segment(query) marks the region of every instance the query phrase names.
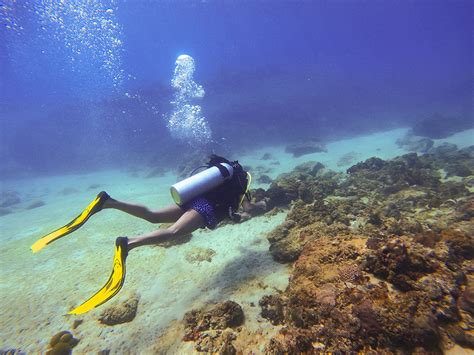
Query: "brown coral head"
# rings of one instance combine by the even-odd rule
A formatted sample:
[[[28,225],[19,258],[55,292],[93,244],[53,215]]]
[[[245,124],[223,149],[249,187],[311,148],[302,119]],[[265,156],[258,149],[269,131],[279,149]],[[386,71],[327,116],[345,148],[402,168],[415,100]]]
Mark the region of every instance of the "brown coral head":
[[[340,278],[344,283],[347,282],[356,282],[361,280],[362,279],[362,275],[360,269],[358,265],[354,263],[350,263],[352,264],[345,265],[339,268],[338,270],[338,274]]]

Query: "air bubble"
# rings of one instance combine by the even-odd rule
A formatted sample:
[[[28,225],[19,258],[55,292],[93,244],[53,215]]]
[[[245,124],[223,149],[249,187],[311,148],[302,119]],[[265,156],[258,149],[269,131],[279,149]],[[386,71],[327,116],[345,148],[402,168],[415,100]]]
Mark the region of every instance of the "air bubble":
[[[202,98],[205,94],[203,87],[194,82],[193,77],[195,69],[194,59],[188,55],[181,55],[176,59],[174,74],[171,84],[175,91],[174,98],[171,102],[173,109],[172,113],[167,118],[167,125],[173,137],[196,144],[208,143],[211,139],[212,134],[206,119],[201,113],[201,106],[192,104],[193,100]]]

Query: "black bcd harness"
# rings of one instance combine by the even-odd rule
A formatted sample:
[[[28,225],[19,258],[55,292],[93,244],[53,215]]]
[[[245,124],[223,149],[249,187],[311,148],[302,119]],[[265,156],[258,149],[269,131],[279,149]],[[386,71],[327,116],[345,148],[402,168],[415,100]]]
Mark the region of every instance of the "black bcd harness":
[[[238,220],[240,216],[234,212],[240,207],[241,198],[240,198],[243,194],[250,202],[251,197],[247,188],[249,183],[247,173],[239,163],[238,161],[230,161],[222,157],[212,154],[206,167],[210,167],[214,166],[218,168],[224,178],[228,178],[230,174],[226,168],[221,164],[224,163],[229,164],[233,169],[233,174],[231,179],[226,181],[224,184],[215,191],[215,195],[219,195],[217,199],[222,200],[227,205],[228,215],[233,221]]]

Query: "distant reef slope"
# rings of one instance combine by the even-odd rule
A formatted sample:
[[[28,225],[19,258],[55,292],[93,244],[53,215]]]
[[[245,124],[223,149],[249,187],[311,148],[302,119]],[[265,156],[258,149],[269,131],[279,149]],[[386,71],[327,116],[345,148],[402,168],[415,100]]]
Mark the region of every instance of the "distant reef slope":
[[[434,114],[417,122],[413,127],[413,133],[418,136],[422,136],[434,139],[439,139],[448,137],[454,134],[474,127],[474,120],[471,116],[467,118],[459,116],[454,117],[438,114]]]

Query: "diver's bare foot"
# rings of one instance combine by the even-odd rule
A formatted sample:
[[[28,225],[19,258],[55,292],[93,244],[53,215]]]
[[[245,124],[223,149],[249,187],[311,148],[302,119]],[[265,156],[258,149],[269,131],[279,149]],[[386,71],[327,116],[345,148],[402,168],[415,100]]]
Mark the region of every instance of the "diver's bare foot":
[[[121,247],[121,250],[123,258],[125,258],[128,256],[128,252],[132,249],[129,246],[129,242],[127,237],[118,237],[116,240],[115,245],[116,243],[116,247]]]
[[[107,198],[105,200],[102,205],[102,209],[113,208],[116,206],[114,205],[117,201],[111,197],[111,196],[107,194]]]

